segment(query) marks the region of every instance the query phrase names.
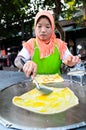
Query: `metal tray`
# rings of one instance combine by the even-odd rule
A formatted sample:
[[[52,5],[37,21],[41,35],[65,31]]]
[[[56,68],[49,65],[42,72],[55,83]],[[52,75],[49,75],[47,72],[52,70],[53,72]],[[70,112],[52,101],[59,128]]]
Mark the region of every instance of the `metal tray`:
[[[71,108],[66,111],[57,114],[49,115],[43,115],[39,114],[19,108],[12,104],[12,98],[17,95],[20,95],[30,90],[34,87],[33,83],[28,80],[24,81],[26,82],[21,82],[21,83],[10,86],[9,86],[1,91],[0,92],[0,123],[1,123],[5,126],[9,128],[15,128],[23,130],[51,130],[52,128],[56,130],[63,128],[64,128],[64,130],[85,126],[86,126],[86,85],[82,86],[75,82],[65,81],[61,83],[58,83],[46,84],[51,87],[51,86],[56,87],[69,87],[76,95],[79,99],[79,105],[75,106],[76,107]]]

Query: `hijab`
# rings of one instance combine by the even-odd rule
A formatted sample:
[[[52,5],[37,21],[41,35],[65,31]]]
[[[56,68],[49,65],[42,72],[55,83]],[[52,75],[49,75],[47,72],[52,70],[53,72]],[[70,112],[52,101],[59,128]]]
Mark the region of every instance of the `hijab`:
[[[54,22],[54,18],[53,15],[48,11],[44,10],[39,12],[38,12],[35,18],[34,27],[35,28],[37,24],[38,19],[42,16],[46,16],[50,21],[52,28],[52,32],[50,38],[44,41],[39,38],[37,34],[36,29],[35,30],[36,38],[36,42],[38,45],[38,47],[40,51],[40,57],[42,58],[46,57],[54,52],[54,46],[56,37],[54,32],[55,26]]]
[[[40,58],[48,57],[48,56],[54,52],[55,43],[56,44],[57,44],[59,49],[60,55],[61,60],[63,56],[64,55],[66,50],[67,50],[67,45],[66,47],[67,44],[63,41],[61,39],[57,39],[54,32],[55,26],[54,21],[54,17],[53,19],[52,13],[51,15],[49,11],[41,11],[39,12],[38,12],[35,18],[34,25],[34,30],[35,28],[38,20],[41,16],[45,16],[48,17],[49,21],[50,20],[52,28],[52,31],[50,39],[47,39],[46,42],[42,40],[41,41],[36,33],[36,43],[38,46],[40,53]],[[35,44],[34,38],[29,39],[26,43],[25,41],[23,44],[23,46],[29,51],[31,58],[33,56],[34,50],[34,42]]]

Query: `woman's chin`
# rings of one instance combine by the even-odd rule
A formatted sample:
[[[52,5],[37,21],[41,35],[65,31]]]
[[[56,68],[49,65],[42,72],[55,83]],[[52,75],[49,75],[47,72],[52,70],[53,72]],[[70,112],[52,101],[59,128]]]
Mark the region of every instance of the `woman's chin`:
[[[40,39],[44,41],[47,40],[45,37],[40,37]]]

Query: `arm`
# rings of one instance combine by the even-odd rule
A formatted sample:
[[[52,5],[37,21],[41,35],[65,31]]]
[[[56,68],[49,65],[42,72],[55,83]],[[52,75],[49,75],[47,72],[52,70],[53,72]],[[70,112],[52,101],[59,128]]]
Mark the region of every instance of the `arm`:
[[[63,56],[62,60],[64,64],[70,66],[71,67],[77,64],[78,62],[79,64],[81,60],[80,59],[78,56],[73,56],[67,47],[67,50],[66,50],[64,55]]]
[[[17,57],[16,57],[14,62],[16,67],[20,69],[18,70],[23,70],[23,66],[21,62],[21,60],[22,58],[25,63],[26,61],[30,60],[30,55],[28,51],[24,48],[22,48],[22,50],[18,53]]]
[[[23,70],[27,77],[29,77],[32,72],[32,77],[33,79],[36,74],[37,69],[37,65],[32,61],[31,62],[31,58],[29,52],[24,48],[18,53],[17,57],[16,57],[14,62],[18,69],[19,67],[19,70]],[[21,59],[25,62],[24,66],[22,65],[21,60]]]
[[[81,62],[81,60],[78,56],[68,55],[66,59],[64,60],[64,64],[70,66],[71,67]]]
[[[60,53],[60,57],[65,65],[72,67],[73,66],[77,64],[77,63],[81,63],[79,62],[81,61],[79,57],[77,56],[72,55],[67,46],[67,43],[61,40],[62,39],[57,39],[57,41]]]

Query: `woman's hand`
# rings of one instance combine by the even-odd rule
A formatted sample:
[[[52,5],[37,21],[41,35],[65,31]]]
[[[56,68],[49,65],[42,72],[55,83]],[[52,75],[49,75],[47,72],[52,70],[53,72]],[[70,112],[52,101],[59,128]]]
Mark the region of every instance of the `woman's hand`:
[[[65,64],[71,67],[75,65],[76,65],[76,64],[81,62],[81,59],[77,56],[70,55],[64,60],[64,64]]]
[[[23,70],[27,77],[29,77],[31,74],[31,76],[33,79],[36,75],[37,70],[37,66],[35,62],[31,61],[28,61],[24,64],[23,69]]]

